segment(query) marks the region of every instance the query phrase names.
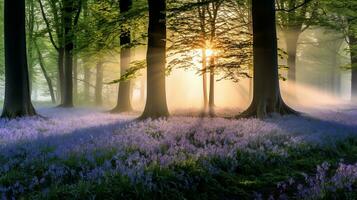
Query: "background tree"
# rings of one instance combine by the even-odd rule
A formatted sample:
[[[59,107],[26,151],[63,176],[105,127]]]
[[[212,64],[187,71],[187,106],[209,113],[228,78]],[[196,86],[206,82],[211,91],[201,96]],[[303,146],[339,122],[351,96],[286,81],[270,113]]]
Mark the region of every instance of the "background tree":
[[[296,82],[296,62],[297,56],[298,42],[300,35],[312,25],[313,21],[316,17],[317,13],[317,8],[318,4],[313,0],[305,1],[307,0],[277,0],[276,4],[278,11],[278,20],[279,26],[284,36],[286,47],[288,69],[288,79],[292,82]]]
[[[214,114],[214,83],[218,80],[226,79],[238,81],[249,76],[248,72],[252,57],[251,42],[251,35],[248,30],[249,26],[246,9],[239,9],[238,1],[219,1],[215,2],[209,1],[202,0],[195,2],[189,2],[183,1],[178,4],[177,1],[175,7],[170,9],[169,28],[172,32],[170,38],[169,57],[170,61],[168,66],[170,71],[177,68],[192,69],[202,76],[203,102],[203,107],[205,111],[210,103],[209,113]],[[207,93],[207,73],[210,73],[210,102]],[[201,66],[196,66],[199,61]]]
[[[351,94],[353,102],[357,102],[357,2],[353,0],[344,0],[338,1],[326,0],[322,0],[320,9],[322,10],[320,18],[319,24],[327,27],[331,29],[336,30],[342,34],[349,46],[349,50],[351,63],[351,72],[352,76],[351,81]]]
[[[65,85],[64,93],[64,97],[63,104],[60,106],[67,107],[74,107],[73,98],[73,54],[75,38],[74,36],[75,32],[75,28],[78,24],[80,14],[82,7],[82,0],[63,0],[63,10],[64,36],[65,41],[64,52],[65,55],[64,60],[65,60],[64,65],[64,76],[65,80],[64,87]]]

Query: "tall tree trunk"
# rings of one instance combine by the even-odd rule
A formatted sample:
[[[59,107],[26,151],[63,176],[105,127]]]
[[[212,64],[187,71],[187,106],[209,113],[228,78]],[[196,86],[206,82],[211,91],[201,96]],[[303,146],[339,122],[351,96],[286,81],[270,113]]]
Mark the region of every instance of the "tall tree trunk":
[[[289,31],[285,31],[284,35],[285,35],[287,49],[288,59],[288,68],[289,66],[288,73],[288,80],[294,83],[296,82],[296,61],[298,41],[300,33],[296,32],[298,31],[293,31],[287,30]]]
[[[119,88],[117,100],[117,104],[116,107],[110,112],[116,113],[127,112],[132,110],[131,99],[131,82],[132,81],[129,80],[122,82],[119,83]],[[120,74],[122,75],[126,73],[127,69],[129,69],[131,56],[130,47],[126,47],[131,43],[131,34],[130,29],[126,29],[128,30],[122,30],[123,32],[120,37],[121,52],[120,55]],[[120,13],[122,14],[128,12],[131,8],[132,4],[132,0],[120,0]]]
[[[114,113],[118,113],[132,111],[131,100],[131,84],[130,80],[128,80],[119,83],[119,89],[116,107],[111,111]],[[121,71],[121,75],[125,74],[127,69],[129,69],[130,61],[130,49],[128,48],[122,48],[121,51],[120,55],[121,59],[120,58]]]
[[[84,100],[87,100],[87,102],[90,98],[90,87],[91,77],[91,73],[90,69],[87,65],[85,61],[84,62],[83,66],[84,68]]]
[[[286,30],[284,33],[286,41],[287,52],[288,56],[287,62],[288,66],[288,80],[290,83],[289,89],[290,95],[290,99],[296,102],[298,99],[297,100],[296,79],[296,71],[297,51],[298,41],[300,33],[296,30],[292,29],[294,30]]]
[[[203,110],[205,113],[208,107],[208,102],[207,85],[207,61],[206,48],[202,49],[202,75],[203,97]]]
[[[72,26],[73,21],[72,19],[74,10],[73,7],[73,2],[68,0],[64,0],[63,2],[64,20],[64,27],[65,31],[64,32],[65,36],[64,63],[64,77],[65,81],[64,86],[65,86],[64,93],[63,107],[67,107],[69,108],[74,106],[73,101],[73,51],[74,47],[73,38],[73,24]]]
[[[38,58],[41,70],[42,71],[48,85],[51,98],[52,103],[55,104],[56,102],[56,100],[55,95],[51,78],[49,76],[45,67],[44,60],[40,50],[35,40],[34,44],[35,42],[36,51],[37,49]]]
[[[352,99],[352,100],[355,104],[357,101],[357,37],[353,35],[350,35],[349,38],[349,43],[351,51],[350,56],[351,56],[352,76],[351,82],[352,88],[352,93],[351,91]]]
[[[202,80],[203,100],[203,114],[205,115],[207,111],[208,107],[208,103],[207,84],[207,61],[206,42],[207,37],[206,30],[206,7],[202,6],[199,6],[197,12],[198,10],[198,15],[200,22],[201,41],[202,61]],[[202,0],[197,0],[197,3],[202,3]]]
[[[209,114],[210,116],[214,116],[215,114],[215,81],[215,59],[213,54],[210,58],[210,80],[209,103]]]
[[[75,102],[77,100],[78,92],[78,59],[77,55],[75,55],[73,61],[73,92]]]
[[[96,66],[96,79],[95,96],[95,103],[97,106],[101,106],[103,102],[102,101],[103,82],[103,65],[102,61],[99,61]]]
[[[26,44],[25,21],[25,0],[20,0],[16,1],[10,0],[4,0],[4,26],[5,48],[5,99],[2,117],[7,118],[13,118],[25,116],[32,116],[37,114],[31,102],[31,99],[29,83],[29,77],[26,53]]]
[[[60,105],[63,105],[64,103],[65,86],[64,77],[65,77],[64,72],[64,56],[65,54],[64,47],[60,47],[58,51],[58,59],[57,63],[58,71],[58,79],[57,90],[59,93],[59,99]]]
[[[73,43],[68,43],[70,44],[66,44],[65,51],[65,78],[64,76],[65,80],[64,87],[65,85],[63,106],[64,107],[70,108],[74,106],[73,101],[73,58],[72,54],[73,48]]]
[[[145,108],[141,118],[157,118],[170,116],[167,105],[166,96],[165,72],[166,64],[166,0],[148,0],[149,8],[149,18],[148,39],[147,62],[147,98]]]
[[[296,113],[286,105],[281,97],[279,84],[277,46],[276,24],[275,5],[275,0],[252,0],[253,29],[253,33],[254,75],[254,83],[253,100],[249,108],[238,117],[257,117],[261,118],[273,113],[287,114]]]

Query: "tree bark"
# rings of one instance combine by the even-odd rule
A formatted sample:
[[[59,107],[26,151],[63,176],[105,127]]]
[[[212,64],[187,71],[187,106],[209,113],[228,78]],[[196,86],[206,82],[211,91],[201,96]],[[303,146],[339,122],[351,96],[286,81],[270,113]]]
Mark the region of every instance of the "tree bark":
[[[253,31],[254,77],[254,83],[253,100],[249,108],[238,117],[256,117],[263,118],[273,113],[286,114],[296,113],[284,103],[280,93],[278,70],[278,66],[276,25],[275,4],[275,0],[252,0]]]
[[[65,78],[64,76],[65,80],[64,87],[65,85],[64,94],[64,98],[63,105],[61,106],[65,107],[70,108],[74,106],[73,101],[73,57],[72,53],[73,49],[73,43],[70,42],[69,44],[66,44],[65,51]]]
[[[207,67],[207,61],[206,48],[202,49],[202,83],[203,89],[202,87],[203,93],[203,112],[205,113],[207,110],[208,106],[208,102],[207,85],[207,73],[206,75]]]
[[[213,54],[210,58],[210,80],[209,103],[209,114],[211,117],[215,115],[215,59]]]
[[[351,80],[352,92],[351,90],[352,100],[353,102],[357,102],[357,37],[353,35],[350,35],[349,38],[350,51],[352,52],[350,54],[351,58],[351,67],[352,65],[351,72],[352,76]]]
[[[208,103],[207,84],[207,62],[206,43],[207,36],[206,31],[206,7],[201,6],[199,7],[198,8],[198,16],[200,20],[200,25],[201,37],[201,43],[202,61],[202,80],[203,100],[203,115],[207,115],[206,114],[208,107]],[[202,1],[200,0],[198,0],[197,3],[202,3]]]
[[[96,66],[96,79],[95,96],[95,103],[97,106],[101,106],[103,102],[102,100],[103,82],[103,65],[102,61],[99,61]]]
[[[114,109],[111,110],[112,113],[116,113],[127,112],[132,111],[131,98],[131,82],[132,81],[128,80],[127,81],[121,82],[119,84],[117,100],[117,104]],[[130,29],[126,30],[122,30],[122,34],[120,36],[121,53],[120,54],[120,73],[121,75],[125,74],[130,65],[130,60],[131,56],[130,47],[126,47],[131,43],[131,34]],[[132,4],[132,0],[120,0],[120,13],[122,14],[128,12],[131,8]]]
[[[68,0],[64,0],[63,2],[64,20],[64,34],[65,38],[64,53],[64,87],[65,85],[64,94],[63,107],[65,107],[70,108],[74,106],[73,101],[73,52],[74,46],[73,39],[73,18],[72,20],[74,10],[73,6],[73,2],[72,2]]]
[[[288,59],[288,80],[294,83],[296,82],[296,60],[298,41],[300,33],[297,31],[293,31],[287,30],[289,31],[285,31],[284,35],[285,35],[287,49]]]
[[[59,99],[60,105],[63,105],[64,103],[65,86],[64,77],[64,57],[65,53],[64,51],[64,47],[61,47],[58,51],[58,64],[57,62],[58,66],[58,79],[57,90],[59,93]]]
[[[78,92],[78,59],[76,54],[73,59],[73,92],[75,102],[77,100]]]
[[[147,98],[146,102],[145,109],[140,119],[153,118],[168,117],[169,115],[166,98],[165,70],[166,66],[166,0],[148,0],[149,8],[149,18],[148,39],[147,62]]]
[[[4,0],[4,27],[5,49],[5,98],[2,116],[4,118],[12,118],[36,115],[36,112],[31,102],[28,67],[26,53],[26,43],[25,20],[25,0],[20,0],[16,1],[10,0]]]
[[[89,67],[85,65],[87,64],[86,63],[85,61],[83,66],[84,68],[84,100],[87,100],[87,102],[90,98],[90,84],[89,84],[91,80],[91,72]]]

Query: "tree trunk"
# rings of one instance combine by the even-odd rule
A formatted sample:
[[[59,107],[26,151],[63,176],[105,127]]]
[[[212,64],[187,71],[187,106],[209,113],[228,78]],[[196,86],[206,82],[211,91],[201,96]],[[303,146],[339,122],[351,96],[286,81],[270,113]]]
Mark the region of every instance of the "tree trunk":
[[[63,105],[64,103],[65,86],[64,81],[64,56],[65,54],[64,47],[60,47],[58,51],[58,81],[57,90],[59,93],[59,99],[60,105]]]
[[[278,69],[277,42],[276,27],[275,4],[275,0],[252,0],[253,29],[253,33],[254,73],[254,83],[253,100],[249,108],[238,117],[257,117],[261,118],[273,113],[285,114],[296,113],[286,105],[281,97],[279,83]]]
[[[210,83],[209,100],[209,114],[211,117],[215,115],[215,82],[215,59],[213,55],[210,58]]]
[[[352,96],[352,100],[355,104],[357,101],[357,37],[353,35],[350,35],[349,38],[349,43],[351,51],[350,55],[351,57],[351,64],[352,68],[351,72],[352,76],[351,82],[352,90],[351,94]]]
[[[200,20],[200,24],[201,38],[202,42],[201,40],[202,62],[202,81],[203,99],[203,115],[207,115],[206,114],[208,107],[208,103],[207,84],[207,61],[206,42],[207,37],[206,30],[206,7],[201,6],[199,7],[198,8],[198,16]],[[198,0],[197,3],[202,3],[202,1]]]
[[[299,37],[299,33],[296,31],[289,31],[289,30],[284,33],[286,41],[287,50],[288,58],[288,80],[295,84],[296,80],[296,64],[297,46],[299,44],[297,44]]]
[[[157,118],[170,116],[169,115],[166,98],[165,70],[166,62],[166,0],[148,0],[149,8],[149,18],[148,39],[147,62],[147,98],[145,108],[141,118]]]
[[[116,107],[110,112],[114,113],[118,113],[132,111],[131,100],[131,82],[132,81],[129,80],[122,82],[119,83],[117,102],[117,103]],[[123,32],[120,37],[121,52],[120,55],[120,75],[121,75],[125,74],[130,65],[130,61],[131,55],[130,48],[125,45],[130,45],[131,41],[131,33],[129,29],[127,30],[122,30]],[[132,0],[120,0],[120,13],[123,13],[128,12],[131,8],[132,4]]]
[[[207,110],[208,106],[208,102],[207,87],[207,73],[206,75],[207,67],[207,61],[206,48],[202,49],[202,72],[203,90],[203,108],[204,114]]]
[[[86,63],[85,61],[83,66],[84,68],[84,100],[88,101],[90,98],[90,89],[91,73],[90,69],[86,64]]]
[[[75,54],[73,61],[73,92],[75,102],[77,100],[78,92],[78,59],[76,55]]]
[[[4,27],[5,49],[5,99],[2,117],[7,118],[12,118],[37,115],[31,101],[29,82],[29,77],[26,53],[26,44],[25,21],[25,0],[20,0],[16,1],[10,0],[4,0]]]
[[[96,66],[96,79],[95,96],[95,103],[97,106],[101,106],[103,102],[102,101],[103,82],[103,63],[100,61],[99,61]]]
[[[66,44],[65,51],[65,80],[64,87],[65,85],[64,94],[64,98],[63,105],[61,106],[65,107],[70,108],[74,106],[73,101],[73,74],[72,76],[73,70],[73,58],[72,54],[73,48],[73,43],[70,42],[69,44]]]
[[[51,78],[49,76],[45,67],[44,61],[40,50],[36,42],[35,43],[35,44],[38,56],[40,66],[41,70],[42,71],[48,85],[51,98],[52,103],[55,104],[56,102],[56,100],[55,95]]]
[[[65,79],[64,87],[65,85],[64,94],[63,107],[65,107],[70,108],[74,106],[73,101],[73,51],[74,47],[73,38],[73,24],[72,26],[73,21],[72,17],[73,13],[73,2],[66,0],[63,1],[64,21],[64,27],[65,31],[64,32],[65,36],[64,63],[64,81]]]

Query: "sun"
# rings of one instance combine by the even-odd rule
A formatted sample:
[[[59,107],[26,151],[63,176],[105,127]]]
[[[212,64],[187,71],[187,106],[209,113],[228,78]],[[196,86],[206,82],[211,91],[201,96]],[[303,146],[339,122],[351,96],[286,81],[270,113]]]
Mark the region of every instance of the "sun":
[[[210,57],[214,55],[214,51],[213,50],[208,48],[209,49],[205,49],[206,53],[207,56]]]

